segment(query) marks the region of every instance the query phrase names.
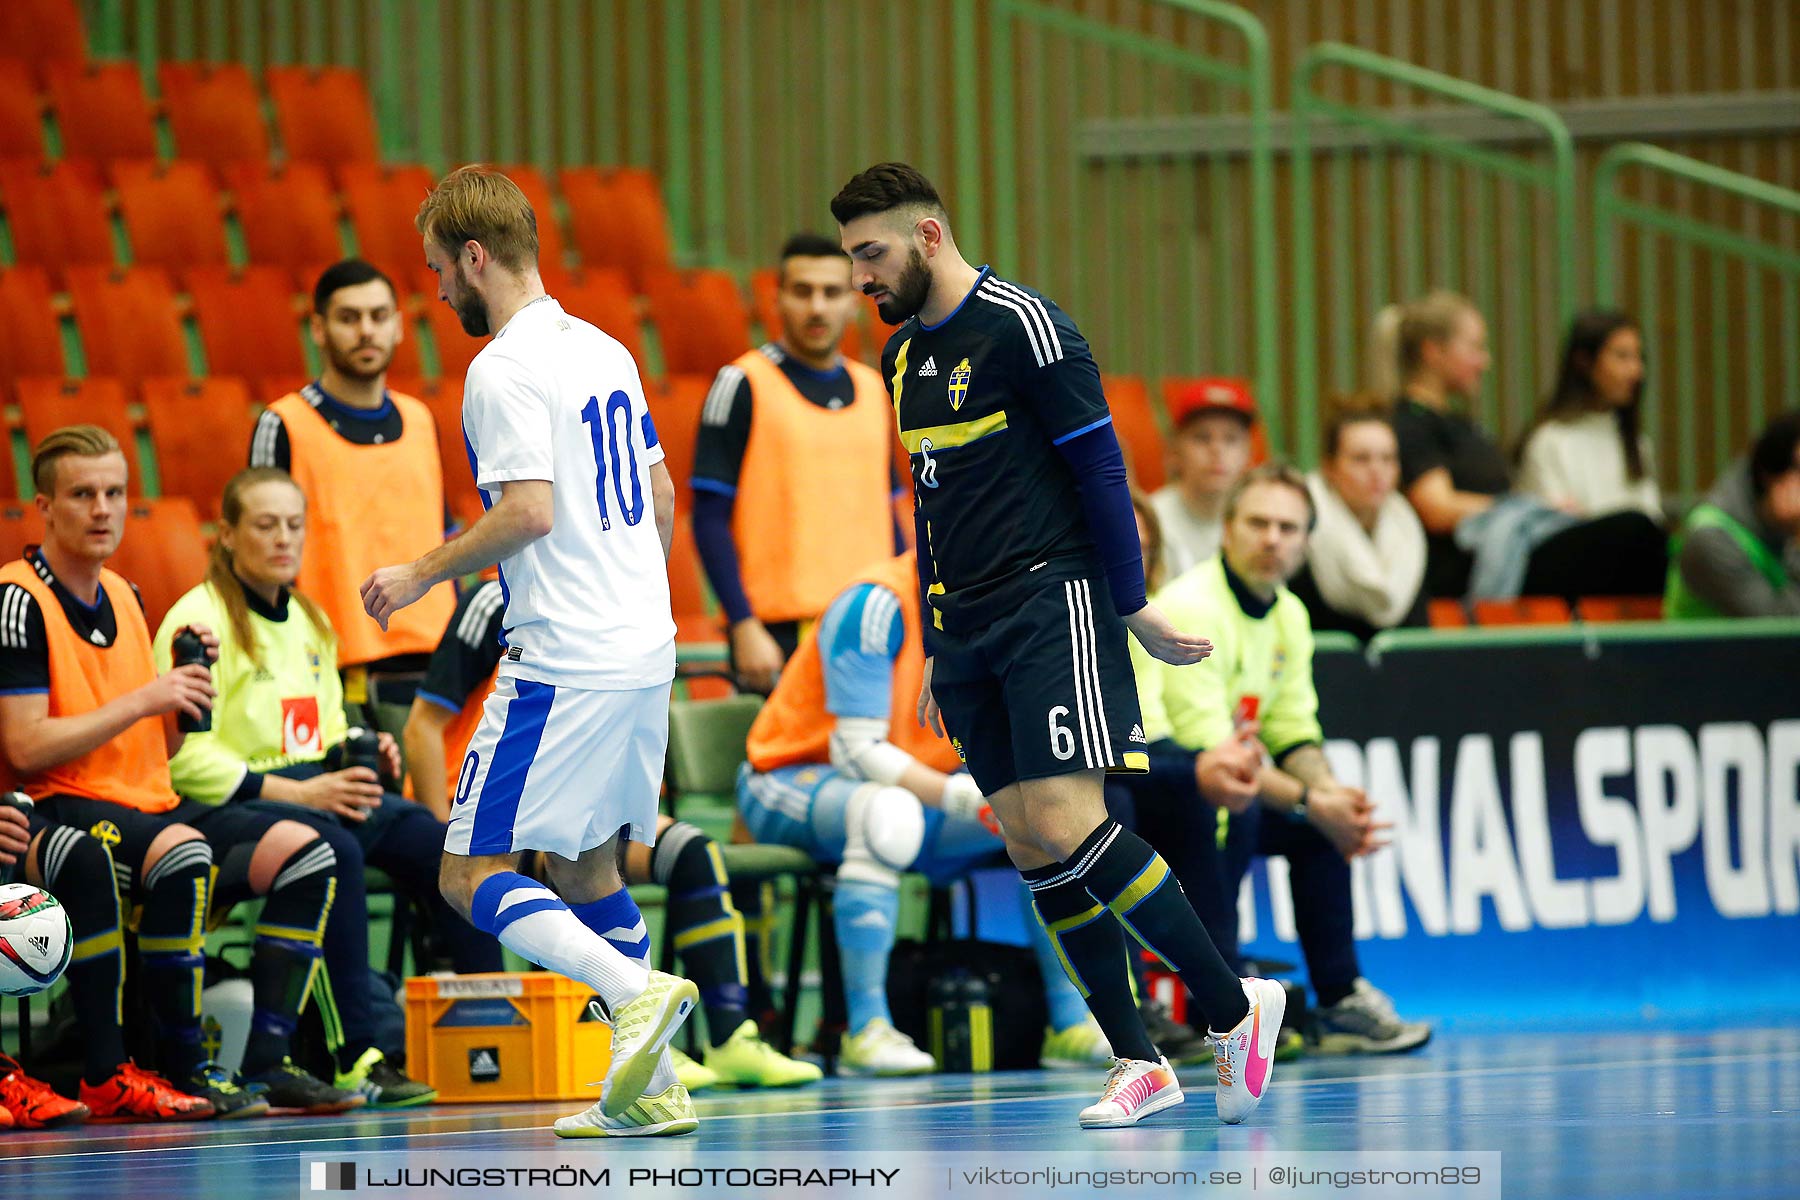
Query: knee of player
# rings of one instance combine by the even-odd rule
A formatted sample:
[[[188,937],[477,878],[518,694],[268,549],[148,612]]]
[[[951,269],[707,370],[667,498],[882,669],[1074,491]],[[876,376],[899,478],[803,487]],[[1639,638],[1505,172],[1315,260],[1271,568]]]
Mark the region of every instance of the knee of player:
[[[846,845],[845,856],[846,862],[860,854],[893,872],[901,872],[913,867],[923,849],[926,829],[923,806],[914,794],[900,787],[864,784],[851,798],[845,813]]]
[[[152,891],[172,885],[189,886],[185,881],[192,877],[210,875],[214,860],[212,846],[199,831],[181,823],[164,828],[153,841],[141,865],[143,887]]]
[[[114,865],[106,844],[72,827],[54,826],[41,832],[33,838],[28,853],[29,879],[63,897],[89,894],[108,895],[114,887]]]
[[[354,838],[326,840],[314,827],[297,821],[279,821],[267,829],[259,839],[252,856],[249,874],[250,885],[257,894],[264,894],[311,876],[336,876],[344,869],[333,843],[340,841],[354,842]],[[361,870],[362,863],[359,851],[350,865],[350,869]]]
[[[673,894],[684,895],[703,890],[728,887],[730,882],[720,853],[714,841],[702,829],[683,821],[673,821],[659,830],[656,844],[650,851],[649,880],[668,889]]]

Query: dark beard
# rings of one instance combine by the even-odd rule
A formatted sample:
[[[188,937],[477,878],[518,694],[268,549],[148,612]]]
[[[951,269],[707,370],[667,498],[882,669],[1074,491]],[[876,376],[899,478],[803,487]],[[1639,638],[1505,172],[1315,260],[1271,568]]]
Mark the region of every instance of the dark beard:
[[[391,351],[377,367],[371,370],[364,370],[356,365],[352,355],[341,356],[332,351],[328,356],[335,371],[347,378],[361,382],[370,382],[381,378],[385,373],[392,360]]]
[[[878,316],[889,325],[897,325],[914,316],[922,309],[929,296],[931,285],[931,276],[921,253],[915,247],[911,249],[907,266],[886,299],[877,303]]]
[[[467,292],[452,305],[466,334],[476,337],[486,337],[490,332],[489,317],[481,297],[472,290]]]

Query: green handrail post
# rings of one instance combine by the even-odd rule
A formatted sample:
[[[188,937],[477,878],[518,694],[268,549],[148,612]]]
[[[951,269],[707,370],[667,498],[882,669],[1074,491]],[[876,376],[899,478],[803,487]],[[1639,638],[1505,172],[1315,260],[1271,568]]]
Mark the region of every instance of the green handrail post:
[[[687,8],[689,0],[674,0],[661,6],[663,26],[666,158],[664,189],[669,208],[671,236],[677,260],[686,262],[693,249],[692,142],[690,76],[680,67],[689,61]]]
[[[998,243],[989,243],[994,249],[985,252],[979,235],[983,227],[983,116],[974,83],[981,76],[977,42],[979,28],[974,4],[964,0],[952,6],[951,58],[958,97],[956,105],[956,189],[953,202],[957,213],[955,230],[958,244],[991,261],[1006,263]],[[994,109],[989,124],[994,126],[996,154],[1012,154],[1012,123],[1006,111]],[[989,45],[989,71],[1004,73],[1009,89],[1012,66],[1010,48],[997,42]]]
[[[729,219],[725,117],[723,21],[719,0],[701,0],[700,79],[700,110],[702,244],[708,261],[716,266],[727,257],[727,224]]]
[[[1574,141],[1562,119],[1549,107],[1380,54],[1341,43],[1323,42],[1308,49],[1294,68],[1291,105],[1294,119],[1294,342],[1297,348],[1295,396],[1302,444],[1310,456],[1317,434],[1319,386],[1317,361],[1317,276],[1314,266],[1315,247],[1310,125],[1319,114],[1372,130],[1384,140],[1449,159],[1532,186],[1548,195],[1552,208],[1552,236],[1555,259],[1553,280],[1556,314],[1560,324],[1572,316],[1577,306],[1575,180]],[[1551,161],[1545,167],[1412,127],[1390,116],[1319,96],[1312,85],[1319,72],[1330,65],[1356,71],[1528,124],[1546,135]]]

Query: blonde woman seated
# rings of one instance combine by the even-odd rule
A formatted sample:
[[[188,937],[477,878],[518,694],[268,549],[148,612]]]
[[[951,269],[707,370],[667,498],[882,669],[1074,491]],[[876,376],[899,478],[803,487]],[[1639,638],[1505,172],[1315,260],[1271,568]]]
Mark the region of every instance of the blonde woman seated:
[[[1289,587],[1308,607],[1314,631],[1344,631],[1366,640],[1382,629],[1426,623],[1424,584],[1427,550],[1425,531],[1414,509],[1398,491],[1400,471],[1398,442],[1385,407],[1371,398],[1354,402],[1328,422],[1321,468],[1306,479],[1318,515],[1305,566]]]

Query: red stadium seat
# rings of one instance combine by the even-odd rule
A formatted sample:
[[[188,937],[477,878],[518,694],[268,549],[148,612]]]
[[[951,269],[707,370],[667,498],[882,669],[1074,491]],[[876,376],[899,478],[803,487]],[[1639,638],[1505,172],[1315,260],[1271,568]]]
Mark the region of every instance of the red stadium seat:
[[[203,162],[216,170],[237,162],[266,163],[270,156],[270,142],[262,115],[261,99],[248,69],[239,63],[165,63],[158,67],[158,80],[178,153],[186,159]]]
[[[652,276],[672,270],[673,261],[667,214],[655,176],[639,168],[602,169],[590,167],[570,167],[558,173],[564,198],[569,208],[572,237],[585,266],[623,269],[638,292],[646,292]]]
[[[647,394],[659,442],[664,448],[666,464],[677,489],[678,509],[685,512],[691,508],[691,487],[696,443],[704,404],[713,382],[710,376],[671,376],[664,387]]]
[[[750,287],[754,313],[761,326],[765,340],[777,340],[783,335],[783,327],[777,306],[779,287],[779,271],[773,267],[754,271],[750,277]],[[864,361],[868,346],[868,338],[862,324],[867,306],[859,301],[854,304],[851,317],[846,325],[839,349],[846,357]]]
[[[132,388],[148,376],[189,374],[185,341],[168,277],[155,267],[112,272],[94,268],[75,268],[69,272],[69,287],[89,371],[119,378]]]
[[[1576,615],[1579,620],[1589,623],[1634,621],[1659,621],[1664,617],[1662,597],[1650,596],[1617,596],[1605,597],[1591,596],[1579,598],[1576,604]]]
[[[389,390],[421,400],[431,412],[436,430],[446,502],[455,518],[466,527],[480,516],[484,508],[471,474],[461,420],[463,381],[461,376],[441,379],[433,382],[417,378],[389,376]]]
[[[545,175],[535,167],[525,164],[515,164],[498,168],[522,189],[531,205],[536,221],[539,240],[539,266],[548,284],[550,276],[565,277],[568,270],[567,247],[555,206],[553,192]]]
[[[199,163],[182,161],[164,165],[151,161],[116,162],[111,169],[135,265],[161,267],[183,278],[191,268],[224,267],[229,260],[220,196],[206,167]]]
[[[28,445],[34,446],[54,431],[71,425],[88,424],[100,426],[118,440],[131,472],[130,495],[142,495],[143,473],[138,455],[135,431],[128,411],[126,390],[118,379],[93,376],[83,380],[48,378],[22,378],[16,386]]]
[[[4,448],[4,453],[0,455],[0,500],[9,504],[18,498],[19,492],[12,442],[12,430],[9,424],[0,421],[0,448]],[[6,561],[6,557],[0,557],[0,562]]]
[[[289,161],[307,161],[333,166],[351,163],[375,163],[378,157],[375,123],[366,86],[361,75],[352,69],[294,66],[268,67],[265,77],[285,155]]]
[[[701,374],[709,376],[750,347],[749,316],[734,278],[721,270],[697,270],[679,273],[667,273],[651,278],[648,290],[652,318],[658,330],[665,371],[669,374]]]
[[[457,315],[448,305],[434,299],[425,303],[421,308],[425,326],[429,329],[436,349],[439,376],[460,380],[466,373],[473,358],[483,347],[489,339],[470,336],[464,331]]]
[[[185,497],[166,497],[161,499],[137,501],[130,509],[118,552],[107,565],[138,587],[142,595],[149,627],[154,632],[175,602],[205,578],[209,548],[194,504]]]
[[[1103,388],[1113,420],[1117,437],[1125,453],[1132,480],[1141,491],[1148,493],[1162,487],[1165,476],[1165,449],[1162,431],[1152,406],[1147,385],[1141,376],[1108,375],[1103,377]]]
[[[290,275],[281,268],[262,266],[235,272],[223,267],[191,272],[188,287],[210,374],[252,379],[274,376],[285,380],[305,376],[308,371]]]
[[[87,58],[87,45],[81,15],[75,0],[8,0],[0,5],[0,57],[21,60],[40,73],[57,64],[83,64]]]
[[[1428,622],[1431,628],[1463,628],[1470,624],[1468,612],[1462,600],[1454,598],[1435,598],[1428,601]]]
[[[44,271],[36,267],[16,267],[0,272],[0,310],[6,314],[0,324],[0,386],[23,376],[61,376],[65,371],[59,321],[54,308],[52,288]]]
[[[358,255],[399,281],[415,273],[423,258],[421,239],[413,223],[420,205],[434,184],[429,172],[418,166],[387,168],[362,163],[341,166],[337,174],[358,247]]]
[[[46,74],[50,105],[60,131],[63,157],[95,160],[154,159],[158,152],[151,110],[136,62],[89,62],[84,64],[62,63],[49,65]]]
[[[593,324],[625,345],[639,366],[640,374],[645,370],[644,343],[636,304],[627,278],[617,269],[588,269],[554,292],[565,311]]]
[[[1572,616],[1568,603],[1558,596],[1524,596],[1513,599],[1481,599],[1473,602],[1474,623],[1481,626],[1556,625],[1571,623]]]
[[[8,502],[0,505],[0,563],[13,561],[21,557],[28,545],[41,544],[44,531],[42,519],[33,503]]]
[[[203,379],[160,377],[145,380],[141,390],[151,442],[156,453],[162,495],[188,498],[207,519],[216,519],[225,484],[244,466],[255,424],[255,414],[247,387],[241,379],[216,376]]]
[[[98,172],[92,164],[64,162],[53,165],[21,160],[0,161],[0,205],[6,210],[16,264],[43,266],[59,279],[70,266],[113,266],[115,259],[110,221]]]
[[[708,613],[701,567],[691,528],[691,519],[686,513],[677,515],[668,562],[671,605],[677,628],[676,641],[682,645],[719,643],[725,640],[722,619]]]
[[[11,157],[37,159],[44,157],[45,147],[42,117],[44,104],[32,75],[26,64],[18,60],[0,58],[0,158]]]
[[[292,163],[281,169],[255,163],[236,163],[224,170],[250,262],[281,267],[294,272],[296,285],[309,294],[317,276],[305,277],[305,272],[345,257],[338,225],[338,205],[324,169],[313,163]]]

